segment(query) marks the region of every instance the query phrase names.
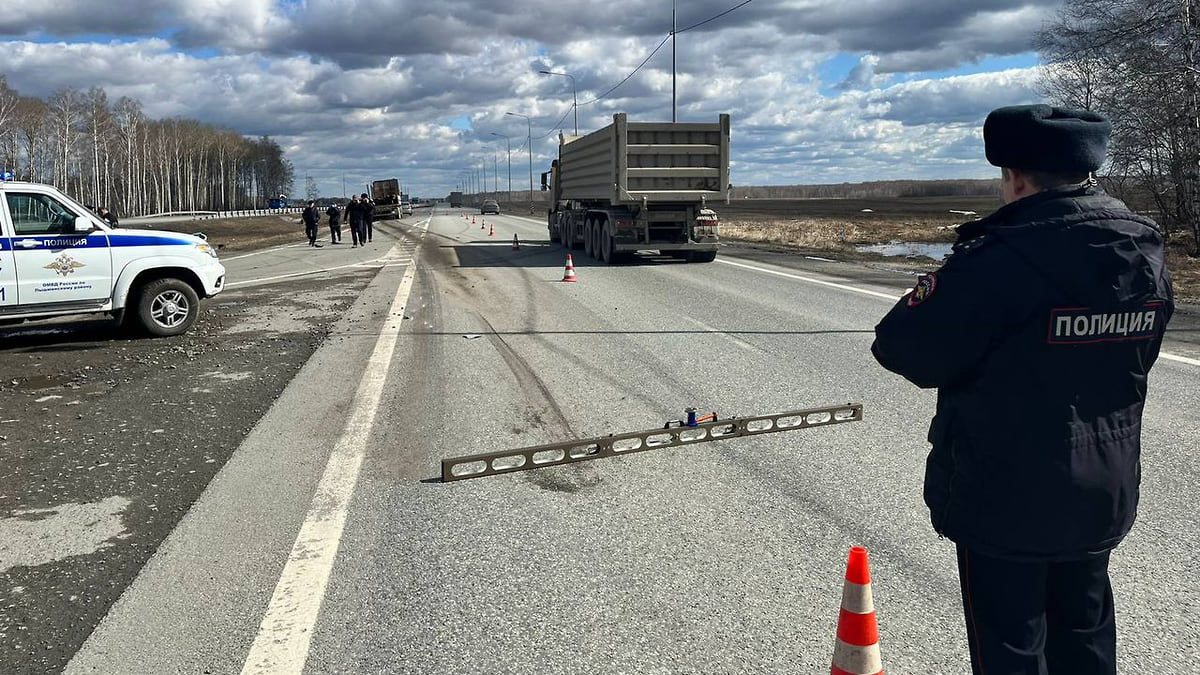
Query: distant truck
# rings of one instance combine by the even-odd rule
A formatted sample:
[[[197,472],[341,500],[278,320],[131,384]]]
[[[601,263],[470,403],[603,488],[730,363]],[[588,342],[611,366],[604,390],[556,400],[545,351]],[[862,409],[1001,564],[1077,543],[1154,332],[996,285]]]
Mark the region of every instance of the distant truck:
[[[374,213],[373,220],[388,219],[394,219],[400,217],[399,211],[400,205],[400,186],[397,178],[374,181],[371,184],[371,194],[374,205]]]
[[[449,197],[450,207],[453,208],[458,208],[462,207],[463,203],[463,193],[458,191],[450,193]]]
[[[628,122],[625,113],[616,113],[612,124],[581,137],[560,137],[559,158],[553,161],[549,172],[542,174],[542,187],[553,191],[548,217],[549,238],[572,250],[581,246],[587,254],[605,263],[621,262],[640,249],[682,255],[692,262],[712,262],[717,255],[719,236],[718,215],[707,207],[708,200],[728,198],[730,117],[722,113],[717,123]]]

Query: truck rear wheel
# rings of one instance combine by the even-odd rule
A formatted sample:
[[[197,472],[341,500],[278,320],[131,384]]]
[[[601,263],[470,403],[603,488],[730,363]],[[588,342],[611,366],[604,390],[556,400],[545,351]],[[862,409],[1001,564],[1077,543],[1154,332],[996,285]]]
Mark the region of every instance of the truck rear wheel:
[[[714,261],[717,255],[717,251],[691,251],[688,256],[688,260],[691,262],[698,262],[705,263]]]
[[[593,234],[594,230],[593,223],[589,218],[584,225],[584,250],[586,255],[595,258],[594,247],[594,239]]]
[[[600,236],[601,240],[600,249],[600,256],[603,262],[607,264],[612,264],[615,262],[614,251],[614,241],[613,236],[602,230]]]
[[[199,307],[199,299],[195,290],[184,281],[172,278],[163,278],[150,281],[141,288],[137,298],[136,311],[140,327],[149,334],[161,337],[175,336],[186,332],[197,319]]]

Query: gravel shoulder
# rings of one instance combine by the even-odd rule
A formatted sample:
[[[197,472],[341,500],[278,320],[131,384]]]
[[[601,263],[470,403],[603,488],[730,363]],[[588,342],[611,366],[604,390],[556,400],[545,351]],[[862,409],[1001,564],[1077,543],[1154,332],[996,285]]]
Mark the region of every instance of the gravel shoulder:
[[[283,293],[278,286],[229,290],[202,304],[202,314],[191,332],[171,339],[130,339],[104,318],[0,326],[0,395],[5,402],[0,417],[0,578],[0,661],[8,673],[58,673],[294,376],[329,333],[332,326],[376,272],[365,270],[333,279],[292,280]],[[260,246],[282,228],[271,222],[253,240]]]

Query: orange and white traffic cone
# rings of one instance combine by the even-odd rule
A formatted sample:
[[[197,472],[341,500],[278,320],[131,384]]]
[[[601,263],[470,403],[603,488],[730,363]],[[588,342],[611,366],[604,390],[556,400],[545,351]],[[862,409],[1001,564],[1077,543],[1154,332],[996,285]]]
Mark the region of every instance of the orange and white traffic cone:
[[[564,275],[562,282],[576,282],[577,280],[573,263],[572,255],[568,252]]]
[[[480,227],[481,231],[486,229],[487,224],[486,223],[486,219],[481,217],[480,222]]]
[[[867,549],[860,547],[852,547],[849,553],[831,669],[831,675],[883,675],[883,670],[879,645],[878,630],[871,588]]]
[[[513,251],[519,251],[520,247],[517,234],[514,233],[513,237],[512,248]]]
[[[488,237],[494,237],[495,235],[494,226],[493,224],[490,228]]]
[[[471,218],[471,222],[473,225],[476,221],[476,219],[473,215]]]

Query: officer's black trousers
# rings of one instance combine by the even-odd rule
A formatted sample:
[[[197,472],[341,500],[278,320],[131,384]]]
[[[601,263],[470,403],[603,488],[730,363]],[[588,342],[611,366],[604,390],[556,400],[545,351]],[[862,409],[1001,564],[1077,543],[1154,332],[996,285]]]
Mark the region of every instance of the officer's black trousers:
[[[958,546],[958,563],[972,668],[975,675],[1116,675],[1116,634],[1112,591],[1108,575],[1109,553],[1084,560],[1060,562],[1023,562],[988,557]]]
[[[341,227],[340,223],[331,223],[329,224],[331,239],[331,243],[341,242]]]

